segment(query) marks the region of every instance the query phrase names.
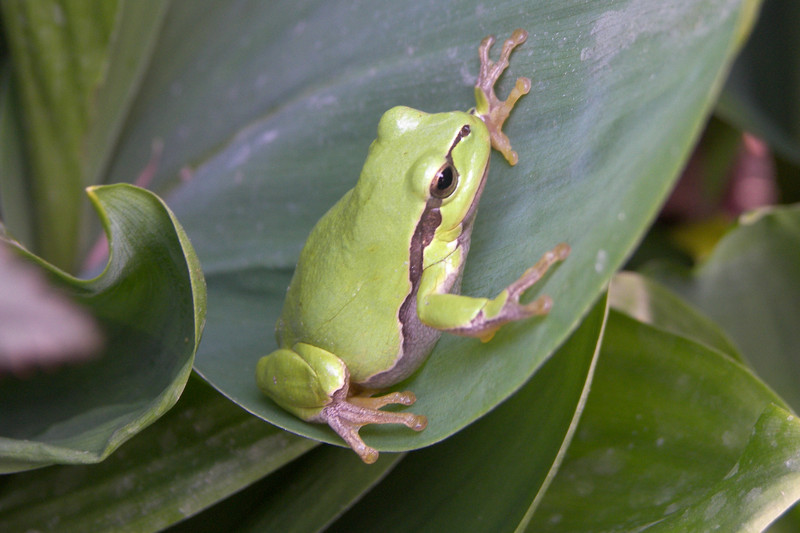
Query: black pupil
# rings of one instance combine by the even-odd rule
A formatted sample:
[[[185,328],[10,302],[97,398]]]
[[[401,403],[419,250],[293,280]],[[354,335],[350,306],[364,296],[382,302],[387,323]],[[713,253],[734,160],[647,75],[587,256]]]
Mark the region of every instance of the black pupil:
[[[452,167],[448,166],[439,173],[437,184],[437,188],[440,190],[446,190],[453,182],[453,172]]]

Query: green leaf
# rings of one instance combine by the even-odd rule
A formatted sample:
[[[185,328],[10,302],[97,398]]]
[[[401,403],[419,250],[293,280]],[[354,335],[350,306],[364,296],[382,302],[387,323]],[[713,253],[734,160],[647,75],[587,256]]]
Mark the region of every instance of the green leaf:
[[[383,454],[373,465],[366,465],[351,450],[330,446],[319,446],[268,477],[201,514],[170,529],[171,533],[189,532],[194,533],[214,533],[222,530],[242,532],[283,531],[320,531],[384,478],[389,471],[403,458],[403,454]]]
[[[513,531],[525,526],[536,510],[570,443],[588,395],[601,342],[606,315],[606,300],[602,298],[571,337],[542,367],[524,387],[489,415],[445,442],[409,454],[396,469],[333,527],[332,531],[359,531],[368,530],[391,531]]]
[[[609,316],[603,346],[586,408],[567,456],[533,520],[530,531],[589,531],[662,529],[672,531],[714,530],[713,524],[720,523],[719,531],[754,531],[775,519],[800,496],[797,481],[800,446],[798,420],[785,411],[785,404],[748,370],[725,355],[683,338],[638,322],[613,310]],[[784,489],[785,495],[776,497]]]
[[[800,355],[796,349],[800,344],[800,331],[796,326],[800,312],[800,247],[800,205],[761,210],[744,215],[736,226],[720,242],[708,260],[693,271],[655,264],[648,267],[644,272],[670,287],[719,324],[736,344],[754,370],[796,409],[800,409]]]
[[[205,319],[205,287],[199,264],[189,241],[176,219],[156,195],[126,184],[91,188],[88,192],[108,233],[112,257],[102,274],[91,280],[76,279],[29,254],[25,254],[49,272],[54,284],[70,294],[92,314],[103,329],[105,345],[99,358],[91,362],[28,378],[5,378],[0,392],[0,471],[8,472],[54,463],[90,463],[100,461],[131,436],[154,421],[175,403],[188,378]]]
[[[88,2],[81,0],[10,0],[1,4],[5,33],[11,53],[15,84],[28,157],[28,192],[35,219],[33,250],[62,269],[76,269],[79,252],[85,252],[91,242],[89,225],[90,213],[81,193],[84,187],[98,183],[105,164],[116,143],[118,133],[159,29],[165,2],[157,1],[110,0],[101,2]]]
[[[696,531],[707,529],[722,531],[762,531],[796,501],[800,500],[800,422],[795,415],[771,403],[766,409],[753,429],[753,433],[741,457],[724,478],[710,489],[704,497],[680,514],[676,513],[654,527],[652,531]]]
[[[684,336],[741,360],[736,348],[718,325],[689,305],[682,299],[667,288],[652,280],[633,272],[621,272],[614,276],[609,291],[610,305],[616,310],[625,313],[641,322],[649,324],[674,334]]]
[[[125,444],[101,465],[55,467],[0,478],[0,524],[5,531],[56,530],[60,532],[155,531],[181,520],[267,474],[316,445],[311,441],[299,438],[266,424],[235,406],[199,379],[191,379],[177,406],[150,427]]]
[[[110,158],[115,154],[115,146],[148,66],[158,40],[170,0],[120,0],[119,6],[107,54],[103,83],[98,87],[93,95],[91,114],[92,119],[85,134],[86,156],[84,171],[84,184],[103,184]]]
[[[31,197],[26,179],[27,173],[18,107],[14,102],[8,65],[4,65],[0,75],[0,217],[7,233],[12,234],[17,241],[28,245],[34,242],[34,216]]]
[[[126,129],[112,175],[120,179],[135,161],[144,161],[152,138],[164,140],[164,157],[154,187],[171,191],[170,201],[198,249],[208,276],[212,315],[195,367],[217,388],[250,411],[291,431],[331,442],[340,442],[327,428],[303,423],[271,404],[257,391],[252,373],[258,359],[276,347],[271,335],[295,261],[311,226],[355,182],[382,113],[399,102],[429,111],[466,109],[473,105],[472,87],[478,67],[477,45],[488,32],[505,39],[517,25],[530,31],[528,42],[516,53],[498,94],[506,94],[515,76],[529,75],[535,83],[509,120],[507,131],[522,159],[513,169],[496,157],[481,205],[463,285],[464,294],[493,296],[560,240],[571,244],[574,253],[541,286],[556,302],[551,316],[506,327],[485,346],[470,339],[443,338],[423,370],[403,385],[420,398],[412,410],[429,416],[430,426],[418,435],[400,428],[364,428],[365,441],[383,450],[406,450],[440,441],[486,413],[520,387],[574,329],[656,215],[702,125],[758,2],[683,1],[668,7],[659,2],[605,0],[598,2],[499,4],[487,11],[478,4],[411,3],[398,10],[395,3],[381,2],[359,5],[306,2],[292,10],[270,3],[230,4],[219,2],[200,10],[194,2],[173,4],[159,45],[175,53],[154,58],[133,118]]]

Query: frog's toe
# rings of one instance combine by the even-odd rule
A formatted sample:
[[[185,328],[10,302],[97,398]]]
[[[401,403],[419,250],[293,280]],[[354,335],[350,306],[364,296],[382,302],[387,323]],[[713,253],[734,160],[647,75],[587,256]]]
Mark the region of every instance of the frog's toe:
[[[476,113],[482,118],[490,133],[491,143],[494,148],[501,153],[512,166],[518,162],[518,155],[511,147],[508,137],[503,133],[502,128],[505,121],[519,98],[529,92],[531,87],[531,81],[524,77],[518,78],[513,89],[506,100],[500,100],[496,95],[494,86],[500,76],[509,65],[509,58],[513,49],[523,43],[527,38],[528,33],[521,29],[516,29],[505,43],[499,59],[495,62],[489,59],[489,50],[495,42],[494,36],[490,36],[484,39],[479,48],[481,67],[475,87],[476,105]]]
[[[373,397],[369,395],[355,395],[347,399],[352,404],[375,410],[387,405],[392,404],[412,405],[416,401],[416,397],[412,391],[405,391],[403,392],[393,392],[381,396]]]
[[[358,396],[348,398],[334,397],[332,402],[324,407],[319,418],[327,424],[359,455],[364,462],[370,464],[377,460],[378,452],[364,443],[359,434],[360,428],[368,424],[402,424],[416,431],[422,431],[427,425],[427,420],[425,416],[408,413],[399,413],[379,410],[379,408],[389,404],[397,404],[410,405],[417,399],[411,392],[396,392],[374,398]]]
[[[545,253],[537,263],[524,272],[522,276],[508,287],[509,294],[511,298],[518,301],[520,296],[528,289],[538,282],[548,271],[553,265],[566,259],[570,252],[570,247],[565,243],[560,243],[551,250]]]
[[[358,433],[361,425],[355,424],[345,419],[334,416],[328,416],[326,421],[329,425],[360,457],[364,463],[371,464],[378,460],[379,454],[375,449],[365,444]]]

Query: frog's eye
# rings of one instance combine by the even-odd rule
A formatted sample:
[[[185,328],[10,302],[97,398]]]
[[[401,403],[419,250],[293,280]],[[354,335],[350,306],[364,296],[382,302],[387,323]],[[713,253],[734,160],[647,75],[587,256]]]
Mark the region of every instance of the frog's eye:
[[[453,194],[458,183],[458,174],[452,164],[448,162],[438,171],[431,184],[430,191],[432,196],[436,198],[443,199],[448,197]]]

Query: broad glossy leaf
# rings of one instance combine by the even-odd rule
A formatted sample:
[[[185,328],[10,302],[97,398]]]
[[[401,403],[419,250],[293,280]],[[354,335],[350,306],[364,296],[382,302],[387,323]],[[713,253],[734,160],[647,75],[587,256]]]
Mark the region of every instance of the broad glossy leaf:
[[[382,112],[401,102],[428,111],[467,109],[473,104],[472,87],[478,67],[476,45],[489,32],[504,38],[518,25],[530,31],[528,42],[516,53],[499,93],[506,94],[515,76],[531,76],[534,88],[513,113],[506,129],[522,160],[513,169],[496,157],[476,225],[462,292],[485,297],[496,293],[560,240],[570,243],[574,253],[541,287],[555,299],[551,316],[507,327],[490,343],[444,337],[423,370],[402,385],[418,394],[414,410],[427,415],[431,424],[419,435],[400,428],[365,428],[366,442],[388,451],[424,446],[447,437],[493,408],[522,385],[578,323],[652,220],[683,162],[713,102],[728,65],[750,23],[756,2],[688,0],[667,4],[657,1],[532,2],[494,5],[491,10],[477,2],[413,2],[399,8],[391,2],[305,2],[286,5],[259,2],[199,4],[179,3],[171,8],[159,47],[172,52],[155,59],[123,141],[113,174],[123,179],[122,169],[147,158],[147,147],[155,137],[164,141],[164,163],[154,186],[173,190],[169,200],[197,246],[208,277],[212,315],[195,367],[216,387],[250,411],[293,432],[339,442],[327,428],[303,423],[266,401],[254,385],[253,370],[259,357],[275,348],[272,332],[296,257],[312,225],[355,181]],[[188,162],[192,167],[181,174],[190,180],[178,183],[175,172]]]
[[[199,379],[191,379],[177,406],[157,422],[123,445],[119,450],[100,465],[61,466],[0,478],[0,527],[5,531],[42,531],[53,530],[61,532],[156,531],[185,518],[261,477],[314,446],[314,442],[294,436],[267,424],[241,410]]]
[[[445,442],[409,454],[394,471],[356,506],[334,525],[332,531],[513,531],[527,524],[556,472],[573,436],[587,398],[601,344],[606,315],[606,299],[602,298],[571,337],[542,367],[524,387],[490,414]]]
[[[76,279],[32,256],[27,256],[50,273],[51,280],[89,310],[101,327],[105,343],[100,357],[83,365],[65,366],[56,371],[25,378],[4,378],[0,392],[0,471],[13,471],[55,463],[90,463],[100,461],[126,440],[159,417],[175,403],[188,378],[205,319],[205,288],[199,264],[187,237],[172,214],[155,194],[129,185],[114,185],[88,189],[108,234],[112,257],[102,274],[91,280]]]
[[[566,457],[531,524],[529,531],[589,531],[658,529],[662,519],[675,526],[668,531],[696,531],[685,523],[705,524],[699,530],[715,530],[711,526],[722,520],[720,531],[740,530],[743,524],[765,524],[779,516],[800,494],[796,487],[777,500],[773,497],[798,477],[795,463],[800,455],[799,422],[785,410],[785,404],[746,368],[723,354],[667,332],[653,328],[612,310],[609,316],[597,370],[583,416]],[[724,509],[736,509],[734,516],[717,515]]]
[[[382,482],[389,471],[403,459],[403,454],[382,454],[374,464],[366,465],[351,450],[330,446],[320,446],[234,496],[220,503],[203,513],[170,529],[171,533],[189,532],[194,533],[215,533],[221,530],[242,532],[285,531],[321,531],[336,518],[378,483]]]
[[[665,265],[653,265],[644,271],[669,286],[718,323],[733,340],[758,374],[763,378],[796,409],[800,409],[800,355],[797,348],[800,344],[800,330],[797,326],[797,318],[800,314],[800,205],[765,210],[744,215],[736,226],[720,242],[708,260],[692,271]]]
[[[795,502],[800,500],[800,421],[794,414],[771,403],[765,409],[755,426],[751,437],[742,455],[725,477],[697,502],[689,508],[671,515],[667,519],[653,527],[652,531],[697,531],[705,529],[724,531],[762,531]]]
[[[620,272],[614,276],[609,291],[609,303],[615,310],[625,313],[639,321],[665,330],[677,335],[684,336],[741,360],[736,348],[718,325],[689,305],[675,293],[651,279],[633,272]]]

